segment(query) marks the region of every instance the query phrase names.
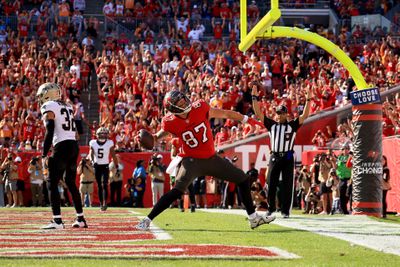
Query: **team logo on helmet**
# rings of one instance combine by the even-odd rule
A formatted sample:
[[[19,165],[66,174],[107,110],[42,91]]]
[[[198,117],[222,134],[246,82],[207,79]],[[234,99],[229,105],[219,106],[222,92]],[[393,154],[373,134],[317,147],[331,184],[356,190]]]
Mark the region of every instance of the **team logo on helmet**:
[[[41,105],[48,101],[61,100],[61,88],[55,83],[44,83],[39,87],[36,95],[39,101],[40,106]]]
[[[168,110],[170,112],[177,115],[180,115],[188,113],[191,109],[191,103],[188,97],[183,93],[177,90],[172,90],[165,95],[163,103],[164,104],[164,108]]]

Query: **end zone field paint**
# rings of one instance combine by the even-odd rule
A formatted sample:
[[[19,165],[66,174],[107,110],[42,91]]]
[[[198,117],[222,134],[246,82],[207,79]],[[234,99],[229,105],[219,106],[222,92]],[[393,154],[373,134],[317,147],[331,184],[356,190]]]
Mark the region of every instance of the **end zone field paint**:
[[[273,247],[260,247],[238,246],[211,244],[204,244],[198,245],[186,244],[160,245],[156,244],[130,245],[102,245],[88,244],[73,248],[69,245],[63,245],[58,245],[56,249],[41,245],[35,245],[29,248],[11,245],[7,245],[3,248],[7,251],[0,251],[0,257],[5,257],[10,258],[14,257],[18,258],[25,257],[48,257],[52,258],[59,257],[85,257],[108,258],[166,258],[189,259],[193,258],[202,259],[255,259],[259,260],[278,259],[294,259],[300,257]]]
[[[40,227],[48,222],[50,212],[34,211],[2,210],[0,220],[0,258],[17,258],[46,257],[50,258],[61,257],[125,258],[174,258],[227,259],[290,259],[299,258],[298,256],[273,247],[230,246],[232,245],[206,244],[137,244],[136,241],[150,241],[172,239],[167,233],[153,225],[150,232],[137,231],[133,226],[137,224],[139,220],[136,214],[131,213],[127,210],[110,209],[105,213],[100,213],[96,210],[85,210],[88,219],[89,229],[73,229],[65,219],[74,218],[74,214],[70,211],[63,213],[66,229],[57,231],[47,230],[41,230]]]

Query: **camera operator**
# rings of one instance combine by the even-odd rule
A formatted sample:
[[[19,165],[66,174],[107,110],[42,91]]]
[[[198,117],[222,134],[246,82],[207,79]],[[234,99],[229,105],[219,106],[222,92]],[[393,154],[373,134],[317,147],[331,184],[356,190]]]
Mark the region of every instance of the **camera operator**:
[[[88,203],[90,207],[92,206],[93,194],[93,184],[95,180],[94,168],[92,166],[87,159],[83,158],[82,158],[77,168],[77,174],[80,175],[80,185],[79,189],[81,196],[82,201],[82,205],[84,205],[85,201],[85,195],[88,194]]]
[[[34,156],[29,163],[28,172],[30,175],[31,190],[32,196],[32,206],[36,206],[36,207],[44,205],[43,204],[43,183],[44,179],[43,170],[42,164],[38,157]]]
[[[332,197],[333,201],[331,211],[331,213],[329,214],[333,215],[336,213],[341,213],[340,203],[339,190],[339,180],[336,173],[336,169],[332,168],[329,173],[329,178],[327,182],[327,186],[330,187],[331,187],[332,193]]]
[[[350,152],[350,148],[348,144],[344,144],[341,149],[341,153],[338,157],[337,160],[337,164],[336,173],[339,179],[339,188],[340,206],[343,213],[344,214],[349,214],[349,212],[347,208],[347,205],[349,201],[348,187],[352,188],[351,187],[351,168],[350,164],[347,164],[349,160],[349,158],[351,158]]]
[[[328,155],[323,153],[320,157],[320,168],[319,172],[320,190],[320,195],[322,202],[323,208],[323,212],[322,210],[321,215],[326,215],[330,213],[330,209],[332,204],[332,192],[331,187],[327,187],[327,182],[329,177],[329,173],[332,168],[335,168],[335,163],[332,159],[331,155]]]
[[[147,171],[151,178],[152,184],[152,194],[153,206],[155,205],[164,193],[165,170],[165,168],[161,162],[162,158],[163,158],[161,154],[156,155],[154,154],[151,159]]]
[[[116,207],[120,207],[122,203],[121,202],[122,185],[123,181],[123,171],[124,167],[122,163],[121,162],[120,156],[117,154],[116,156],[119,162],[117,168],[114,163],[115,162],[111,162],[109,165],[109,171],[110,193],[110,199],[111,205]]]
[[[250,168],[246,173],[246,174],[249,178],[250,180],[250,184],[254,184],[253,183],[258,181],[259,172],[255,167],[255,162],[251,162],[250,164]]]
[[[319,183],[319,178],[320,160],[320,154],[318,154],[314,157],[313,162],[310,168],[311,176],[311,182],[314,183]]]
[[[314,183],[314,184],[311,185],[307,194],[305,197],[306,205],[306,212],[307,210],[309,214],[318,214],[318,203],[320,199],[319,197],[318,186],[318,185]]]
[[[3,172],[4,176],[3,175],[3,180],[5,184],[5,191],[7,195],[7,199],[8,203],[6,207],[11,207],[13,208],[17,206],[17,184],[18,176],[17,167],[15,163],[13,162],[13,158],[11,154],[8,154],[4,161],[3,162],[0,168]]]
[[[301,208],[301,203],[302,201],[306,204],[305,198],[308,192],[311,185],[311,175],[309,171],[308,170],[307,166],[303,166],[299,173],[298,180],[300,191],[299,189],[298,196],[299,205]],[[305,205],[303,208],[304,209],[304,213],[307,213],[311,210],[307,210],[307,205]]]
[[[131,206],[143,208],[144,207],[143,202],[143,197],[145,192],[147,175],[146,171],[143,165],[144,161],[144,160],[141,159],[136,162],[136,167],[133,172],[132,177],[133,178],[129,178],[125,187],[127,190],[130,197],[129,203],[128,206],[133,207]]]
[[[260,182],[255,181],[257,182],[253,182],[251,186],[251,194],[253,201],[254,205],[256,206],[256,210],[259,211],[267,211],[268,209],[267,197],[266,193],[263,189]]]

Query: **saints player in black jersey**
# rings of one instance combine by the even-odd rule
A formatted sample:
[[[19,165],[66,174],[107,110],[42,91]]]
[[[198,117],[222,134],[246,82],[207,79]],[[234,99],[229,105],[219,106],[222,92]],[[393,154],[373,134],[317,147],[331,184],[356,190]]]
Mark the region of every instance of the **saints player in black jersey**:
[[[65,227],[61,217],[60,200],[60,195],[58,189],[59,182],[65,173],[65,181],[72,196],[77,216],[72,226],[75,228],[88,228],[83,213],[81,198],[76,185],[76,180],[77,160],[79,152],[79,147],[76,138],[76,128],[73,116],[73,110],[72,106],[62,101],[61,93],[61,89],[56,83],[45,83],[40,86],[36,95],[39,101],[40,109],[46,130],[42,154],[43,166],[48,166],[49,177],[48,178],[48,185],[50,193],[50,198],[53,215],[53,220],[41,229],[64,229]],[[47,156],[52,145],[53,146],[51,157]]]

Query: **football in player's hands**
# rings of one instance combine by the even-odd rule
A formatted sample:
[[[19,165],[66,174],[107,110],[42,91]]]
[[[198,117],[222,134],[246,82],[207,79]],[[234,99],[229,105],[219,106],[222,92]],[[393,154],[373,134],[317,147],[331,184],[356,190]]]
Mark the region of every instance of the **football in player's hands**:
[[[254,126],[258,125],[259,126],[262,128],[265,128],[264,124],[261,122],[255,119],[250,117],[247,122],[251,125]]]
[[[141,129],[138,136],[139,142],[142,148],[149,150],[152,150],[154,146],[154,138],[152,134],[148,131],[144,129]]]

